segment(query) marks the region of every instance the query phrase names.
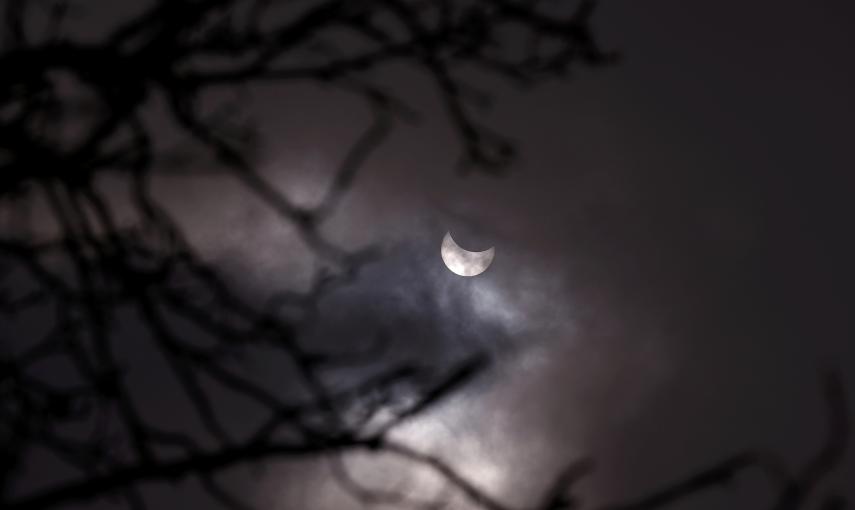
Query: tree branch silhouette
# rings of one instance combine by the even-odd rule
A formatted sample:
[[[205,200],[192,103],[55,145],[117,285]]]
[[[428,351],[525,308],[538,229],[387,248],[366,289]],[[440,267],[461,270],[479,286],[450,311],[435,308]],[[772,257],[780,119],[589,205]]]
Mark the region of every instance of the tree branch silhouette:
[[[487,360],[478,354],[442,371],[417,362],[395,362],[342,388],[331,382],[338,368],[376,363],[383,342],[361,353],[319,349],[301,341],[300,332],[322,298],[353,279],[375,252],[347,250],[323,234],[322,226],[335,213],[368,159],[397,122],[413,117],[407,100],[385,86],[374,72],[394,63],[420,69],[440,94],[447,120],[460,138],[462,168],[498,175],[513,160],[513,144],[481,122],[477,113],[485,97],[463,78],[473,70],[526,86],[615,61],[615,55],[599,47],[590,28],[594,2],[583,0],[571,16],[557,16],[539,1],[485,0],[331,0],[280,2],[265,0],[156,0],[126,19],[116,20],[102,38],[82,38],[69,29],[77,1],[9,1],[5,4],[0,55],[0,212],[18,224],[0,236],[0,316],[37,318],[45,331],[6,339],[0,349],[0,503],[7,509],[44,509],[117,496],[133,508],[145,508],[146,484],[194,479],[216,501],[229,508],[246,507],[218,478],[236,466],[362,450],[384,453],[431,469],[474,504],[494,510],[507,508],[439,458],[391,439],[390,432],[467,384],[483,370]],[[192,140],[197,151],[218,161],[217,168],[289,224],[327,269],[316,273],[308,291],[283,289],[261,307],[240,296],[198,250],[152,188],[155,175],[192,170],[192,161],[180,168],[162,164],[163,124]],[[205,99],[210,93],[269,82],[319,84],[352,94],[370,108],[374,120],[346,154],[327,191],[315,206],[299,206],[268,182],[252,160],[253,130],[212,109]],[[127,317],[141,324],[147,345],[162,358],[201,426],[202,433],[158,423],[139,401],[127,379],[130,361],[120,354]],[[846,426],[831,431],[836,440],[799,474],[787,477],[779,508],[796,508],[837,462]],[[723,465],[628,508],[654,508],[714,484],[757,462],[751,455]],[[23,493],[18,488],[24,463],[36,450],[47,451],[73,475]],[[282,393],[257,380],[244,362],[252,351],[286,359],[291,387]],[[226,422],[210,388],[239,396],[261,415],[249,433],[237,434]],[[339,469],[337,477],[357,500],[436,508],[443,505],[360,486]],[[558,477],[538,509],[566,508],[573,503],[567,492],[590,464],[573,462]],[[59,363],[70,375],[61,384],[43,367]],[[392,402],[397,388],[409,388],[416,397],[404,404]],[[39,207],[38,229],[17,221]],[[162,105],[163,118],[153,122],[150,112]],[[374,417],[392,408],[380,424]],[[199,334],[186,335],[186,324]]]

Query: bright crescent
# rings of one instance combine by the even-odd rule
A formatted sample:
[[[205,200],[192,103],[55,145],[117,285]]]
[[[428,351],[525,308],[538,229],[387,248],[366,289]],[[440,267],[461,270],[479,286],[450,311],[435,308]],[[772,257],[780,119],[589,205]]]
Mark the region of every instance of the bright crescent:
[[[448,269],[458,275],[467,277],[479,275],[485,271],[491,264],[493,260],[495,252],[493,246],[487,250],[478,252],[474,252],[463,249],[452,238],[450,232],[446,232],[441,248],[441,255],[444,262]]]

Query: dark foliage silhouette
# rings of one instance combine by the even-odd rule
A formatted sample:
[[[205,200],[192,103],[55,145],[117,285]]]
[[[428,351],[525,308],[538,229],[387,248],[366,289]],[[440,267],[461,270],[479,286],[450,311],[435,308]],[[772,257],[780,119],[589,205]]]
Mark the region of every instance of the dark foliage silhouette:
[[[470,69],[524,85],[567,74],[575,68],[606,65],[615,59],[594,40],[589,24],[594,5],[584,0],[569,18],[549,13],[547,3],[506,0],[333,0],[278,2],[261,0],[159,0],[112,24],[98,39],[72,36],[64,27],[77,2],[9,0],[4,3],[0,87],[0,211],[12,224],[0,236],[0,311],[6,317],[40,317],[44,332],[0,331],[0,504],[7,509],[51,508],[116,496],[133,508],[146,507],[144,484],[192,479],[225,507],[246,508],[219,478],[239,465],[364,449],[402,458],[435,471],[474,505],[495,510],[509,508],[482,491],[447,462],[391,439],[388,432],[464,385],[485,367],[486,358],[474,355],[443,371],[417,363],[394,362],[343,389],[329,383],[337,368],[376,360],[372,353],[320,350],[300,342],[299,331],[322,297],[352,279],[374,252],[345,249],[323,235],[320,227],[335,212],[366,159],[399,120],[412,116],[407,98],[373,80],[372,71],[401,62],[423,70],[441,95],[446,117],[460,139],[462,168],[497,174],[513,159],[513,148],[507,139],[479,122],[476,111],[484,96],[461,78]],[[262,306],[240,297],[193,246],[151,189],[153,176],[195,170],[192,162],[168,164],[159,157],[163,124],[194,142],[194,153],[217,160],[214,166],[293,226],[324,266],[306,292],[284,289]],[[373,124],[352,144],[322,200],[314,207],[297,206],[265,180],[252,162],[253,130],[205,103],[208,94],[261,82],[307,82],[349,92],[372,108]],[[683,497],[725,483],[747,468],[761,469],[781,489],[775,508],[799,508],[839,459],[848,427],[839,383],[831,376],[827,385],[830,430],[827,446],[807,465],[793,474],[769,453],[743,452],[639,501],[608,508],[659,508]],[[204,436],[155,424],[124,379],[128,360],[119,355],[123,320],[130,315],[141,325],[146,340],[164,359],[204,429]],[[293,387],[284,395],[255,380],[244,362],[249,351],[275,353],[291,362]],[[212,384],[238,395],[256,407],[261,418],[249,433],[237,435],[226,424],[211,390]],[[24,492],[17,488],[32,450],[46,450],[75,475]],[[334,461],[339,482],[357,501],[431,508],[444,504],[362,486]],[[574,482],[590,470],[590,461],[570,462],[535,508],[552,509],[578,507],[569,492]],[[70,382],[59,385],[43,367],[54,362],[68,368]],[[41,208],[38,230],[13,224],[35,206]],[[395,390],[406,386],[417,397],[391,406]],[[110,436],[99,433],[99,424],[111,416],[119,426]],[[187,339],[177,324],[190,324],[205,340]],[[156,104],[163,114],[154,122],[149,114]],[[367,405],[357,417],[344,410]],[[829,498],[827,509],[843,501]]]

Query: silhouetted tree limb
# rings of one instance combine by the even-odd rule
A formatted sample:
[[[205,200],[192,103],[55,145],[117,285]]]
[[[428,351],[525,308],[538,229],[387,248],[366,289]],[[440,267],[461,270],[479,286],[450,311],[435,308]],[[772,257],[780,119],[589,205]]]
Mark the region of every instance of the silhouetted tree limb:
[[[758,470],[766,476],[773,490],[774,498],[768,508],[776,510],[807,508],[811,501],[809,497],[819,483],[837,467],[843,459],[850,432],[849,417],[841,380],[837,374],[831,373],[825,377],[824,390],[827,415],[827,432],[825,440],[817,454],[800,469],[790,470],[778,456],[770,452],[748,450],[726,458],[634,501],[606,505],[601,510],[653,510],[665,508],[715,488],[727,487],[738,476],[749,470]],[[436,456],[417,451],[408,445],[389,440],[379,451],[404,458],[429,469],[439,475],[477,507],[492,510],[510,510],[512,507],[493,497],[458,472],[451,464]],[[554,510],[586,507],[580,499],[572,496],[573,485],[593,470],[593,463],[586,458],[569,464],[554,478],[541,503],[528,508],[535,510]],[[421,508],[430,502],[413,501],[405,494],[365,487],[350,477],[338,464],[337,476],[342,477],[344,486],[358,498],[367,503],[395,503],[400,507]],[[823,508],[836,508],[846,503],[840,495],[830,495],[822,502]]]
[[[837,374],[827,374],[824,384],[824,394],[827,412],[827,433],[825,441],[818,453],[800,469],[790,470],[780,458],[770,452],[748,451],[737,454],[647,496],[636,502],[607,506],[606,510],[645,510],[662,508],[685,498],[713,488],[726,486],[746,470],[757,469],[768,479],[776,494],[776,501],[769,507],[778,510],[802,508],[818,483],[828,475],[842,460],[850,432],[849,418],[841,380]]]
[[[234,509],[246,507],[221,481],[231,468],[278,459],[369,451],[400,458],[433,471],[475,506],[496,510],[508,509],[439,457],[390,439],[390,432],[464,386],[484,368],[486,359],[474,355],[443,371],[415,362],[383,363],[340,388],[331,382],[338,370],[377,365],[385,343],[381,337],[368,348],[351,351],[306,345],[300,334],[317,312],[319,301],[355,277],[374,251],[349,251],[322,234],[322,226],[336,211],[365,163],[396,122],[414,116],[409,104],[374,75],[388,65],[404,63],[421,70],[439,93],[448,120],[460,139],[464,167],[496,174],[510,163],[514,150],[507,138],[483,125],[476,114],[486,97],[463,79],[473,70],[526,86],[614,60],[614,55],[600,48],[589,29],[594,3],[583,0],[569,17],[550,13],[547,2],[500,0],[329,0],[282,2],[259,0],[158,0],[114,26],[99,40],[78,39],[66,27],[79,2],[10,0],[3,6],[0,66],[0,214],[18,216],[39,203],[38,228],[0,235],[0,314],[7,317],[37,316],[45,331],[3,340],[0,356],[0,505],[9,509],[46,508],[118,496],[134,509],[146,507],[144,487],[148,483],[194,479],[218,503]],[[161,164],[162,128],[165,123],[219,162],[218,168],[292,226],[323,265],[307,291],[283,289],[261,307],[240,296],[200,254],[152,190],[154,175],[187,170]],[[351,93],[371,109],[372,122],[347,152],[321,201],[311,206],[299,206],[268,183],[253,161],[254,133],[205,101],[211,93],[268,82],[320,84]],[[200,423],[201,430],[160,422],[135,398],[128,379],[129,363],[116,348],[128,341],[121,326],[128,319],[140,324],[147,345],[161,357]],[[783,472],[780,508],[796,508],[838,461],[848,427],[841,407],[828,447],[795,476]],[[655,508],[716,484],[748,467],[763,464],[751,454],[740,455],[627,508]],[[37,448],[50,453],[73,473],[66,479],[22,494],[15,488],[23,466]],[[406,495],[361,486],[339,468],[336,475],[355,498],[372,503],[441,509],[446,500],[414,501]],[[574,461],[555,479],[536,508],[546,510],[575,506],[569,490],[591,465]],[[249,433],[237,434],[223,417],[211,387],[250,402],[259,414]],[[257,379],[244,362],[255,353],[281,357],[290,368],[288,389],[273,389]],[[42,366],[61,362],[72,375],[57,381]],[[152,120],[149,113],[158,103],[165,107],[164,119]],[[121,191],[107,189],[106,176],[121,183]],[[399,403],[394,394],[405,389],[411,398]]]
[[[494,0],[469,2],[349,1],[282,2],[222,0],[154,1],[127,20],[118,20],[101,40],[75,40],[67,17],[80,3],[8,1],[3,12],[0,91],[0,207],[14,215],[23,204],[43,203],[46,214],[37,231],[0,238],[1,266],[25,278],[33,289],[22,295],[7,294],[6,283],[0,304],[8,317],[35,313],[54,321],[40,338],[15,338],[3,352],[0,380],[0,443],[4,461],[0,496],[6,508],[45,508],[118,494],[134,509],[146,506],[142,483],[194,477],[215,500],[234,508],[242,506],[216,477],[236,464],[359,448],[387,448],[384,435],[471,379],[483,365],[483,359],[464,360],[445,374],[416,363],[397,362],[341,389],[331,386],[327,377],[340,368],[376,364],[379,344],[365,352],[323,351],[301,344],[299,333],[322,297],[353,278],[372,252],[349,252],[323,236],[320,227],[335,211],[361,168],[398,119],[412,117],[407,101],[373,80],[372,70],[400,61],[422,69],[436,85],[462,141],[465,160],[481,170],[497,170],[507,163],[510,144],[478,123],[472,111],[474,97],[457,73],[479,67],[524,83],[563,73],[573,64],[605,64],[612,57],[599,49],[587,32],[591,5],[584,2],[576,14],[563,20],[538,11],[536,6]],[[166,106],[166,121],[219,161],[220,167],[298,231],[302,239],[327,266],[305,293],[283,289],[262,308],[239,297],[195,249],[152,191],[152,177],[159,173],[160,128],[147,114],[156,100]],[[352,93],[370,107],[374,121],[346,155],[325,196],[313,207],[298,206],[270,185],[252,162],[252,128],[236,124],[205,102],[208,92],[269,81],[322,83]],[[195,412],[205,434],[158,423],[134,397],[126,377],[128,361],[116,353],[123,323],[129,315],[139,323]],[[30,494],[18,494],[13,483],[20,463],[37,447],[49,451],[78,475]],[[294,387],[283,393],[267,388],[239,365],[250,349],[267,349],[290,360]],[[212,383],[254,404],[264,415],[248,436],[237,437],[225,422],[210,389]],[[72,368],[72,381],[55,382],[38,367],[59,360]],[[522,53],[508,47],[497,32],[510,29],[533,40]],[[127,186],[126,197],[105,190],[102,177],[110,176]],[[405,387],[416,396],[405,405],[391,403],[395,389]],[[188,338],[178,321],[192,325],[207,341]],[[381,408],[395,410],[380,424],[373,417]],[[113,419],[121,426],[106,437],[104,424]],[[363,407],[358,416],[347,410]]]

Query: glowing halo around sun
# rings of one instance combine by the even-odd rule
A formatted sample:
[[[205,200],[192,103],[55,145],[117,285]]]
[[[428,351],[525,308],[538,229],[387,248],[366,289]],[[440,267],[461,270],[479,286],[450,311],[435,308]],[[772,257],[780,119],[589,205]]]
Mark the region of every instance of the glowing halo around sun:
[[[446,232],[441,248],[441,256],[443,261],[450,271],[458,275],[468,277],[479,275],[488,269],[494,259],[495,249],[492,247],[487,250],[478,252],[474,252],[463,249],[452,238],[450,232]]]

